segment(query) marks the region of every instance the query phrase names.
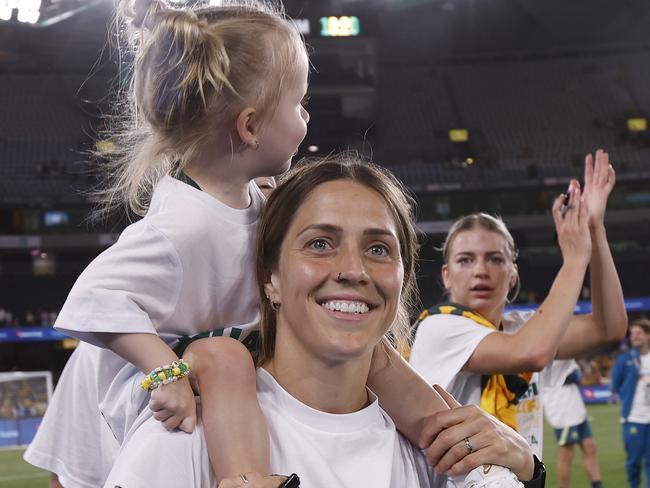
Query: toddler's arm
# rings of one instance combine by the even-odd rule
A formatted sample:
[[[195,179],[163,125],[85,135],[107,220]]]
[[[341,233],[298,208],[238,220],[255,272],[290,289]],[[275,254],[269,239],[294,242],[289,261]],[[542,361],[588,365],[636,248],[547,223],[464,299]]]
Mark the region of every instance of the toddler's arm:
[[[101,333],[96,335],[105,346],[135,366],[146,374],[158,367],[168,364],[179,359],[173,351],[159,336],[153,334],[139,333],[122,334],[112,333]],[[162,423],[168,431],[177,428],[186,432],[192,432],[196,424],[196,405],[193,392],[187,377],[162,386],[152,391],[149,406],[154,413],[154,418]]]
[[[374,350],[370,372],[367,384],[373,392],[377,394],[381,405],[393,420],[399,431],[413,443],[421,448],[425,448],[429,446],[421,444],[426,440],[422,438],[423,425],[426,419],[435,413],[449,408],[443,399],[399,354],[385,338]]]

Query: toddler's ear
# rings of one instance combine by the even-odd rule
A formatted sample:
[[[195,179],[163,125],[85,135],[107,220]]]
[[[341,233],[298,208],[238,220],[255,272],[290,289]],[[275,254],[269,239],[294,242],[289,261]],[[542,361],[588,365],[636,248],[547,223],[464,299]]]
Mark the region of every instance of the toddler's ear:
[[[259,123],[257,111],[252,107],[246,107],[238,114],[236,121],[236,128],[240,139],[245,145],[255,149],[260,146],[257,140],[258,134],[258,127]]]

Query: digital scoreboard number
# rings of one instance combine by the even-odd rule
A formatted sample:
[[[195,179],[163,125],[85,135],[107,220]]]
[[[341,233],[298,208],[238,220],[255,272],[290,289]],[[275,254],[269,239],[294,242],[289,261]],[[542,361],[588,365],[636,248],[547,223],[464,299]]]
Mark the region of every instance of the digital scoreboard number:
[[[322,37],[345,37],[358,36],[360,33],[360,22],[358,17],[354,16],[329,16],[320,18],[320,24],[321,28],[320,33]]]

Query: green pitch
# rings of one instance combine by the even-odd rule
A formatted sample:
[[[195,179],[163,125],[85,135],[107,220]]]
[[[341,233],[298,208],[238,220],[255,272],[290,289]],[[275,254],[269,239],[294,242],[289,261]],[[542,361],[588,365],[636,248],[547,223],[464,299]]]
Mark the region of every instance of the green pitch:
[[[23,450],[0,450],[0,488],[47,488],[48,484],[48,474],[45,472],[30,465],[22,460],[22,456]]]
[[[619,405],[593,405],[587,407],[591,428],[598,447],[598,456],[604,488],[619,488],[628,486],[625,471],[625,454],[622,442],[621,427],[619,421]],[[544,459],[548,472],[546,488],[558,488],[555,465],[557,457],[557,446],[552,429],[546,424],[544,434]],[[571,479],[571,487],[589,488],[591,485],[582,467],[579,447],[575,446],[576,453],[573,461]]]
[[[592,428],[598,447],[598,456],[602,472],[604,487],[609,488],[618,488],[627,486],[624,465],[625,456],[622,445],[617,405],[596,405],[587,407]],[[22,450],[13,450],[9,451],[0,451],[0,488],[48,488],[47,473],[33,467],[22,460]],[[555,470],[555,462],[557,449],[552,430],[546,425],[544,436],[544,460],[548,470],[547,488],[558,488]],[[589,488],[590,485],[582,468],[580,452],[577,452],[573,464],[571,486],[579,488]]]

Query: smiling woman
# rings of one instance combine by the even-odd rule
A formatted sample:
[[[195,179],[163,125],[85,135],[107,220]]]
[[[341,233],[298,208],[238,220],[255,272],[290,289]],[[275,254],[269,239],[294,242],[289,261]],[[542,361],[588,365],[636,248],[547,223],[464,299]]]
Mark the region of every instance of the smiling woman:
[[[398,432],[392,420],[380,406],[376,395],[367,388],[373,357],[389,330],[399,339],[408,326],[408,305],[414,290],[414,268],[416,241],[410,202],[399,183],[387,171],[349,156],[303,164],[291,170],[271,195],[260,222],[257,246],[257,276],[262,305],[262,349],[257,360],[257,396],[268,426],[272,472],[299,472],[303,486],[318,488],[370,486],[380,488],[448,486],[463,486],[465,480],[436,476],[426,464],[424,454]],[[193,433],[167,432],[160,424],[150,419],[126,441],[105,487],[175,486],[204,487],[217,485],[207,457],[202,424]],[[476,436],[476,449],[489,457],[474,457],[467,469],[476,467],[482,459],[497,459],[517,472],[532,474],[532,456],[523,439],[474,407],[446,410],[430,427],[437,432],[449,430],[434,443],[441,454],[457,460],[471,455],[475,445],[457,442],[458,431]],[[273,486],[271,480],[247,473],[221,480],[220,488]],[[492,473],[500,472],[500,487],[522,486],[510,470],[494,466]],[[174,463],[159,463],[151,470],[149,460],[160,459],[173,452]]]

